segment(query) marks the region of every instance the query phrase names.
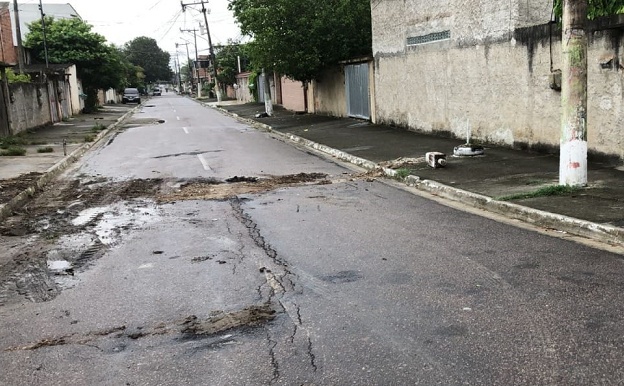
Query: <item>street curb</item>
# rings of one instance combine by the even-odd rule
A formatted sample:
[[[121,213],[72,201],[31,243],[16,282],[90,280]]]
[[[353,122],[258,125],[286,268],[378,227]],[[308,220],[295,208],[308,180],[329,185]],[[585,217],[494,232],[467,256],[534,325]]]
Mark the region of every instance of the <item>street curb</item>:
[[[115,128],[141,105],[140,104],[128,111],[105,129],[100,132],[92,142],[87,142],[83,144],[45,171],[41,177],[35,181],[32,185],[21,192],[5,204],[0,207],[0,221],[4,221],[8,217],[18,208],[23,206],[36,192],[41,190],[52,180],[63,172],[70,165],[76,161],[111,131]]]
[[[508,202],[495,200],[491,197],[456,188],[431,180],[424,180],[417,176],[411,175],[404,179],[405,184],[436,196],[468,205],[478,209],[484,210],[541,227],[591,239],[612,245],[624,245],[624,228],[595,223],[563,215],[548,212]],[[393,177],[397,174],[395,170],[381,167],[379,164],[289,133],[280,132],[267,125],[248,118],[243,118],[220,107],[208,106],[233,117],[242,122],[247,123],[257,128],[261,128],[287,140],[327,154],[370,170],[381,169],[387,177]]]

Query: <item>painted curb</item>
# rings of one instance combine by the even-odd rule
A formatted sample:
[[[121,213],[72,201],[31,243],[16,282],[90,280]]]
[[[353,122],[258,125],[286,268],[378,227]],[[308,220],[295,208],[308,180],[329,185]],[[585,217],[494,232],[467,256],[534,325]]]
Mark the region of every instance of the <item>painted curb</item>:
[[[563,215],[548,212],[512,203],[496,200],[491,197],[456,188],[431,180],[424,180],[417,176],[411,175],[404,179],[405,184],[439,197],[458,202],[480,209],[537,226],[591,239],[611,245],[624,245],[624,228],[600,224]],[[395,170],[381,167],[376,163],[295,135],[278,131],[269,126],[250,119],[241,117],[222,108],[213,106],[208,106],[222,112],[254,127],[261,128],[288,141],[325,153],[338,159],[352,163],[370,170],[380,169],[389,177],[393,177],[397,174]]]
[[[113,129],[117,127],[129,115],[135,112],[141,105],[141,103],[124,114],[97,135],[94,141],[85,143],[80,146],[44,172],[41,177],[37,180],[32,185],[21,192],[5,204],[0,207],[0,221],[4,221],[8,217],[18,208],[23,206],[35,193],[41,190],[51,181],[63,172],[70,165],[76,161],[103,138]]]

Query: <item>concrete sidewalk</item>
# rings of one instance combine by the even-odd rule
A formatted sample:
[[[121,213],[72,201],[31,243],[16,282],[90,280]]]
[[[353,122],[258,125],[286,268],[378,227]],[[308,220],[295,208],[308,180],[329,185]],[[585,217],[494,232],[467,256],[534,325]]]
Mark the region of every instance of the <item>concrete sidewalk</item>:
[[[453,147],[463,144],[461,140],[428,135],[352,119],[343,119],[316,115],[298,114],[276,107],[273,117],[255,118],[256,114],[264,112],[264,104],[211,104],[210,105],[277,134],[287,139],[369,168],[377,167],[382,163],[403,157],[422,158],[426,152],[439,151],[447,154],[448,165],[444,168],[433,169],[423,162],[408,166],[410,175],[405,182],[431,193],[543,227],[586,237],[624,247],[624,166],[611,163],[590,160],[588,173],[589,183],[587,187],[574,192],[555,196],[539,196],[531,198],[510,198],[516,195],[534,192],[541,188],[558,185],[559,155],[533,153],[499,147],[486,147],[484,156],[468,157],[453,157]],[[393,175],[394,171],[386,169],[387,174]]]
[[[255,119],[255,115],[264,111],[263,104],[239,104],[233,101],[219,104],[212,102],[203,104],[219,109],[257,127],[270,131],[283,138],[371,169],[378,168],[380,163],[404,157],[421,158],[429,151],[440,151],[447,154],[448,166],[436,170],[421,162],[409,166],[410,175],[405,182],[430,193],[550,229],[587,237],[621,247],[624,254],[624,166],[606,163],[590,162],[588,187],[566,195],[504,200],[511,195],[530,192],[558,183],[558,155],[539,154],[488,146],[483,157],[451,157],[454,147],[461,144],[459,140],[426,135],[353,119],[344,119],[305,114],[296,114],[278,107],[273,117]],[[0,221],[26,202],[33,193],[55,177],[90,148],[96,142],[85,142],[85,137],[94,135],[96,140],[104,136],[135,109],[136,105],[106,105],[99,113],[80,115],[68,121],[26,133],[24,137],[28,143],[26,156],[14,157],[0,157]],[[52,153],[37,153],[39,147],[52,147]],[[93,129],[97,124],[108,129],[99,131]],[[385,168],[387,174],[392,175],[395,171]],[[66,141],[66,155],[62,148]]]

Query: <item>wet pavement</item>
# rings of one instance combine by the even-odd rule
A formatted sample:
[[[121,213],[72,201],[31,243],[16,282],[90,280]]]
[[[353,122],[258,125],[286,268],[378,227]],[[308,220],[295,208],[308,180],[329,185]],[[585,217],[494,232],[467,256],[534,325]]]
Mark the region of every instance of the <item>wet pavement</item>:
[[[618,246],[624,246],[624,166],[610,160],[589,160],[588,187],[556,196],[539,195],[532,198],[513,198],[514,195],[534,192],[538,189],[557,185],[559,163],[557,154],[534,153],[486,145],[485,155],[472,157],[453,157],[453,147],[463,144],[462,140],[425,134],[359,120],[295,113],[276,106],[273,117],[255,118],[256,114],[264,111],[264,104],[238,104],[234,102],[208,102],[203,105],[219,109],[259,128],[270,131],[282,138],[368,168],[403,157],[417,160],[401,167],[403,173],[410,172],[405,182],[429,193],[531,223],[543,227],[586,237]],[[32,144],[24,157],[0,157],[0,181],[32,173],[41,173],[43,177],[71,163],[87,150],[91,143],[84,143],[85,136],[92,134],[94,125],[103,125],[112,128],[136,106],[133,105],[107,105],[97,114],[81,115],[69,121],[29,133],[25,136]],[[439,151],[446,154],[448,163],[444,168],[431,168],[424,161],[425,152]],[[5,216],[24,200],[13,202],[4,194],[0,194],[0,209]],[[54,153],[37,153],[37,147],[48,146],[54,148]],[[67,144],[66,157],[63,151],[63,139]],[[394,171],[385,168],[386,173],[393,175]],[[95,133],[101,137],[107,133]]]

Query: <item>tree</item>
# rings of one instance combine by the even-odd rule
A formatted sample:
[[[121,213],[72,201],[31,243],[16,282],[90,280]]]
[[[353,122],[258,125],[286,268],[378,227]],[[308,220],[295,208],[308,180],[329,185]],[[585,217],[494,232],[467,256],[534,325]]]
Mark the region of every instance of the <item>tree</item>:
[[[92,26],[77,18],[56,20],[47,16],[45,20],[46,30],[46,42],[49,62],[60,64],[75,64],[77,68],[77,75],[82,83],[84,91],[87,96],[85,103],[85,111],[92,111],[98,105],[97,94],[98,89],[123,88],[127,81],[128,71],[128,65],[118,49],[111,45],[107,45],[104,37],[91,31]],[[24,46],[30,49],[33,58],[40,63],[44,62],[45,56],[42,26],[40,21],[36,21],[30,24],[30,31],[25,39]]]
[[[624,0],[588,0],[587,16],[589,19],[593,19],[599,17],[612,15],[624,13]],[[563,5],[563,0],[555,0],[554,5],[554,12],[556,16],[560,19],[562,17]]]
[[[155,39],[143,36],[136,38],[125,44],[123,50],[126,57],[132,64],[139,66],[144,70],[145,80],[148,83],[171,79],[173,73],[169,65],[170,61],[170,54],[159,48]]]
[[[229,40],[227,45],[215,47],[215,51],[217,66],[217,78],[220,84],[225,85],[233,85],[236,81],[236,75],[238,72],[239,57],[242,65],[245,66],[247,61],[245,50],[245,46],[231,40]],[[246,70],[244,67],[242,71]]]
[[[287,76],[294,80],[307,82],[318,78],[323,70],[343,60],[370,54],[372,50],[371,45],[371,23],[370,0],[301,0],[297,1],[287,0],[232,0],[229,5],[244,34],[252,36],[254,40],[248,44],[250,60],[256,70],[264,68]]]

